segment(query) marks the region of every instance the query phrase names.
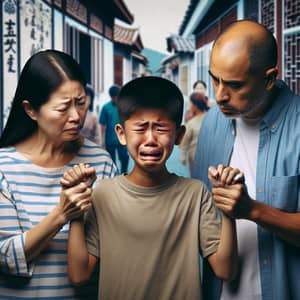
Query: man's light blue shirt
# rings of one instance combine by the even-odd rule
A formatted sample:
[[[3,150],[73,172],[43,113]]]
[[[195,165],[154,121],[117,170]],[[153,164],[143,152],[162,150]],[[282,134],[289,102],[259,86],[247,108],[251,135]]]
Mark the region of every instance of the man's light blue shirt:
[[[260,127],[256,177],[256,200],[290,213],[300,212],[300,101],[300,97],[293,94],[283,81],[276,81],[279,91],[270,109],[260,123]],[[262,300],[300,300],[300,249],[284,241],[268,230],[258,225],[258,246],[262,294]],[[202,180],[210,187],[207,175],[209,166],[216,166],[221,163],[228,166],[230,160],[235,138],[234,119],[226,118],[216,105],[209,111],[202,124],[198,142],[192,177]],[[221,284],[213,275],[211,270],[205,261],[203,268],[203,298],[212,300],[220,298]]]

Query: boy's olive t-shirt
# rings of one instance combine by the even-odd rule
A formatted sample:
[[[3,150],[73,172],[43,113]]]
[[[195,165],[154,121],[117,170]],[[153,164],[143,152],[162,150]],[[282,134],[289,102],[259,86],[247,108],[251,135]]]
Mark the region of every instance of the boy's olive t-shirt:
[[[102,180],[94,190],[93,198],[93,208],[89,212],[86,219],[86,236],[89,253],[100,258],[99,299],[104,300],[197,300],[201,299],[200,273],[199,266],[199,253],[205,257],[216,252],[219,243],[221,227],[221,221],[213,202],[211,195],[204,184],[197,180],[180,177],[172,175],[171,179],[165,184],[155,187],[140,187],[129,182],[125,176],[120,176],[107,180]]]

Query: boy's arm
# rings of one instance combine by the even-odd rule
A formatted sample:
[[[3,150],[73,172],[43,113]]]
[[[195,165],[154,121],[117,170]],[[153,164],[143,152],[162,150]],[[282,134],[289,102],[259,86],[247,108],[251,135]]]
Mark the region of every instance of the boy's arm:
[[[81,285],[89,280],[95,268],[97,261],[96,257],[88,253],[85,237],[84,230],[84,224],[83,217],[72,221],[70,225],[69,237],[68,244],[68,271],[69,279],[73,285]]]
[[[220,165],[216,168],[211,166],[208,171],[208,176],[213,188],[213,194],[216,207],[222,211],[222,227],[220,239],[220,243],[218,249],[215,253],[208,257],[208,260],[216,276],[223,280],[229,280],[233,279],[235,274],[236,274],[238,257],[237,244],[236,227],[235,220],[229,217],[227,205],[224,205],[222,197],[219,197],[214,194],[214,190],[218,187],[224,187],[233,191],[236,192],[243,188],[244,174],[238,169],[222,165]]]
[[[84,225],[84,219],[82,215],[80,218],[73,219],[70,224],[69,236],[68,243],[68,271],[69,279],[73,285],[80,285],[88,281],[92,274],[97,262],[97,258],[88,252],[85,238]],[[89,166],[90,165],[79,164],[70,169],[66,172],[61,180],[61,183],[64,188],[71,186],[80,182],[85,182],[86,185],[91,186],[94,182],[96,178],[96,172],[94,168]]]
[[[217,277],[223,280],[232,280],[236,274],[238,257],[237,254],[237,246],[236,231],[235,220],[223,214],[222,221],[222,227],[221,232],[220,243],[216,252],[208,257],[208,260],[214,272]]]
[[[226,210],[227,214],[237,219],[247,219],[254,222],[268,230],[272,233],[276,235],[284,241],[287,242],[296,247],[300,247],[300,212],[288,212],[282,210],[252,199],[245,188],[241,188],[238,190],[231,189],[230,187],[225,188],[221,187],[213,189],[214,198],[218,200]]]

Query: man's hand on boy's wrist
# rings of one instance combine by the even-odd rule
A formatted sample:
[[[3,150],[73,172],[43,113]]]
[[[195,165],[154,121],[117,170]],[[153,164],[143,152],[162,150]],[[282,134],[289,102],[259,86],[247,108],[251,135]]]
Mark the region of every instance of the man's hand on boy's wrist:
[[[239,169],[230,167],[231,166],[226,166],[222,164],[219,164],[218,167],[210,166],[208,170],[208,177],[213,188],[214,187],[223,187],[234,184],[240,183],[244,184],[245,179],[244,178],[244,174]]]

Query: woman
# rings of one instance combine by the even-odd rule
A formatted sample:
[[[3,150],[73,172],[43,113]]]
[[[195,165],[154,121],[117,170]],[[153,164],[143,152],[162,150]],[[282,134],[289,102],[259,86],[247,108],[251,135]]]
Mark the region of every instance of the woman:
[[[208,110],[207,102],[207,98],[203,94],[198,92],[193,92],[190,96],[189,110],[192,112],[193,116],[186,124],[186,131],[184,136],[180,145],[181,148],[182,160],[181,159],[183,165],[186,165],[186,161],[188,157],[190,173],[191,175],[193,162],[195,154],[198,137],[203,118],[205,114]]]
[[[206,83],[202,80],[197,80],[193,85],[193,93],[199,93],[203,94],[206,98],[207,100],[207,87]],[[193,109],[188,108],[186,112],[185,111],[184,122],[186,123],[190,120],[195,116],[195,111],[191,110]]]
[[[202,80],[196,80],[198,81],[194,82],[193,87],[193,92],[201,93],[205,96],[207,97],[207,84]]]
[[[68,188],[61,188],[60,179],[69,168],[81,163],[88,164],[96,169],[97,179],[114,176],[116,169],[108,154],[95,144],[81,137],[80,132],[88,107],[84,87],[86,82],[78,64],[67,54],[53,50],[46,50],[33,55],[27,62],[20,76],[9,117],[0,140],[0,206],[1,210],[0,221],[0,299],[93,299],[98,295],[91,286],[77,290],[69,284],[67,273],[67,244],[69,221],[81,217],[89,205],[91,189],[78,185]]]

